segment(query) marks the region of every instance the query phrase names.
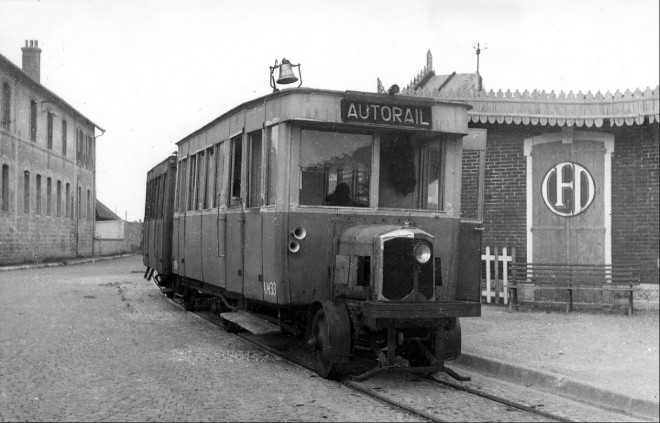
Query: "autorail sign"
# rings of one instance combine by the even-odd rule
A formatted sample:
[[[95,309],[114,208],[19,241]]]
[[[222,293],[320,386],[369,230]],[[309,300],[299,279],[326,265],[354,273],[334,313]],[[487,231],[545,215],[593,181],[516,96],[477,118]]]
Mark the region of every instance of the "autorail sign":
[[[413,127],[430,129],[432,118],[432,110],[430,106],[394,104],[372,102],[355,100],[344,98],[341,102],[341,113],[342,121],[349,122],[385,124],[408,127]]]

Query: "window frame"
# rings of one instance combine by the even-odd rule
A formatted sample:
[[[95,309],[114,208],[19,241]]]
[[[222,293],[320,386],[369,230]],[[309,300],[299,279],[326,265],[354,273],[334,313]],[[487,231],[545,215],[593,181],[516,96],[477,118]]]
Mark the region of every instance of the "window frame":
[[[1,128],[9,131],[11,127],[11,117],[12,87],[8,82],[2,81],[2,101],[0,104],[1,111],[0,118],[0,126]]]
[[[66,119],[62,119],[61,124],[62,122],[62,154],[65,158],[67,154],[67,143],[68,133],[67,135],[68,128],[68,124]]]
[[[260,129],[247,134],[248,142],[248,158],[247,169],[249,169],[247,183],[246,208],[260,208],[263,204],[263,165],[263,130]],[[255,145],[258,141],[259,146],[255,150]]]
[[[239,206],[242,200],[241,193],[242,193],[243,175],[242,176],[243,170],[243,135],[242,133],[229,139],[230,153],[229,180],[228,199],[229,197],[229,207]],[[239,166],[236,168],[237,157]],[[237,187],[238,193],[234,192]]]
[[[374,186],[373,179],[378,175],[378,163],[374,160],[374,155],[378,148],[377,143],[378,136],[376,132],[373,128],[360,128],[342,127],[336,128],[323,125],[304,124],[298,127],[298,135],[299,139],[297,155],[297,162],[299,171],[298,176],[297,202],[299,207],[308,207],[329,208],[333,209],[340,208],[349,208],[355,210],[363,210],[374,209]],[[371,150],[369,158],[368,179],[366,185],[368,189],[366,205],[337,205],[315,204],[302,204],[301,198],[303,170],[302,159],[304,135],[306,131],[322,132],[327,133],[356,135],[369,137]],[[353,201],[357,195],[354,190],[360,170],[353,169],[351,179],[351,197]],[[329,193],[322,196],[327,197]]]
[[[29,137],[30,141],[37,142],[38,118],[37,101],[33,99],[30,100],[29,125]]]
[[[30,214],[30,172],[27,170],[24,171],[23,186],[23,210],[24,214]]]
[[[48,151],[53,149],[53,144],[54,122],[54,114],[50,109],[47,113],[47,147]]]
[[[9,212],[9,164],[2,163],[1,167],[0,179],[1,177],[0,186],[0,211],[5,212]]]

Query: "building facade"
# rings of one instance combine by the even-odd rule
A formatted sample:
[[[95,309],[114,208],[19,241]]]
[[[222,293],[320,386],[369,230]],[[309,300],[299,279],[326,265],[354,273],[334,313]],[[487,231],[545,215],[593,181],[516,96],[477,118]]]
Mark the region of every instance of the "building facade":
[[[470,103],[470,131],[464,155],[463,217],[483,217],[484,226],[483,247],[516,249],[516,260],[520,262],[553,263],[587,263],[640,264],[642,283],[658,284],[660,262],[659,125],[659,88],[602,94],[527,92],[485,92],[480,73],[435,75],[429,51],[426,65],[401,93],[409,95],[425,95]],[[483,178],[483,193],[476,192],[476,178]],[[483,175],[479,175],[479,161],[483,161]],[[379,80],[378,91],[385,91]]]
[[[20,68],[0,54],[0,265],[45,261],[50,259],[94,255],[93,244],[96,196],[95,187],[95,156],[96,130],[104,131],[62,99],[40,83],[40,49],[37,41],[26,41]]]

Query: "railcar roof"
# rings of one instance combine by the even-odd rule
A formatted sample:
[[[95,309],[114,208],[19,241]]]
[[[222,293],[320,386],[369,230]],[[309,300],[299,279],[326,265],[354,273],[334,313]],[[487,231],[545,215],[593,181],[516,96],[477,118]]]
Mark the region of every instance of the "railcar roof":
[[[409,101],[420,103],[455,105],[462,106],[469,110],[473,107],[466,102],[460,101],[454,101],[430,97],[425,97],[401,95],[392,96],[387,94],[382,94],[370,92],[350,91],[351,90],[343,91],[308,88],[289,88],[265,95],[240,104],[224,113],[212,121],[181,139],[175,144],[179,145],[190,139],[240,110],[250,108],[254,106],[276,98],[291,95],[301,94],[301,95],[313,93],[339,97],[345,96],[364,97],[365,99],[377,100],[381,101],[385,99],[394,103]]]

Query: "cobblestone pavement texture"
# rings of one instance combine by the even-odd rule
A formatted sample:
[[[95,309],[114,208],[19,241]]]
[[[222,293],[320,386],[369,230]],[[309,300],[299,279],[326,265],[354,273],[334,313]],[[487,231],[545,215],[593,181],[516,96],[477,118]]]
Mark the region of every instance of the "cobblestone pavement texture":
[[[503,306],[487,305],[483,304],[481,317],[461,319],[463,339],[463,352],[477,356],[499,360],[514,365],[521,365],[574,379],[585,384],[635,398],[658,402],[660,381],[659,344],[659,311],[640,311],[630,317],[622,314],[602,313],[593,311],[568,313],[526,309],[510,312]]]
[[[336,383],[325,381],[309,371],[267,354],[245,341],[223,331],[197,316],[187,313],[164,299],[153,283],[142,279],[144,269],[139,256],[91,264],[6,272],[0,273],[0,421],[237,421],[415,421],[414,417]]]

